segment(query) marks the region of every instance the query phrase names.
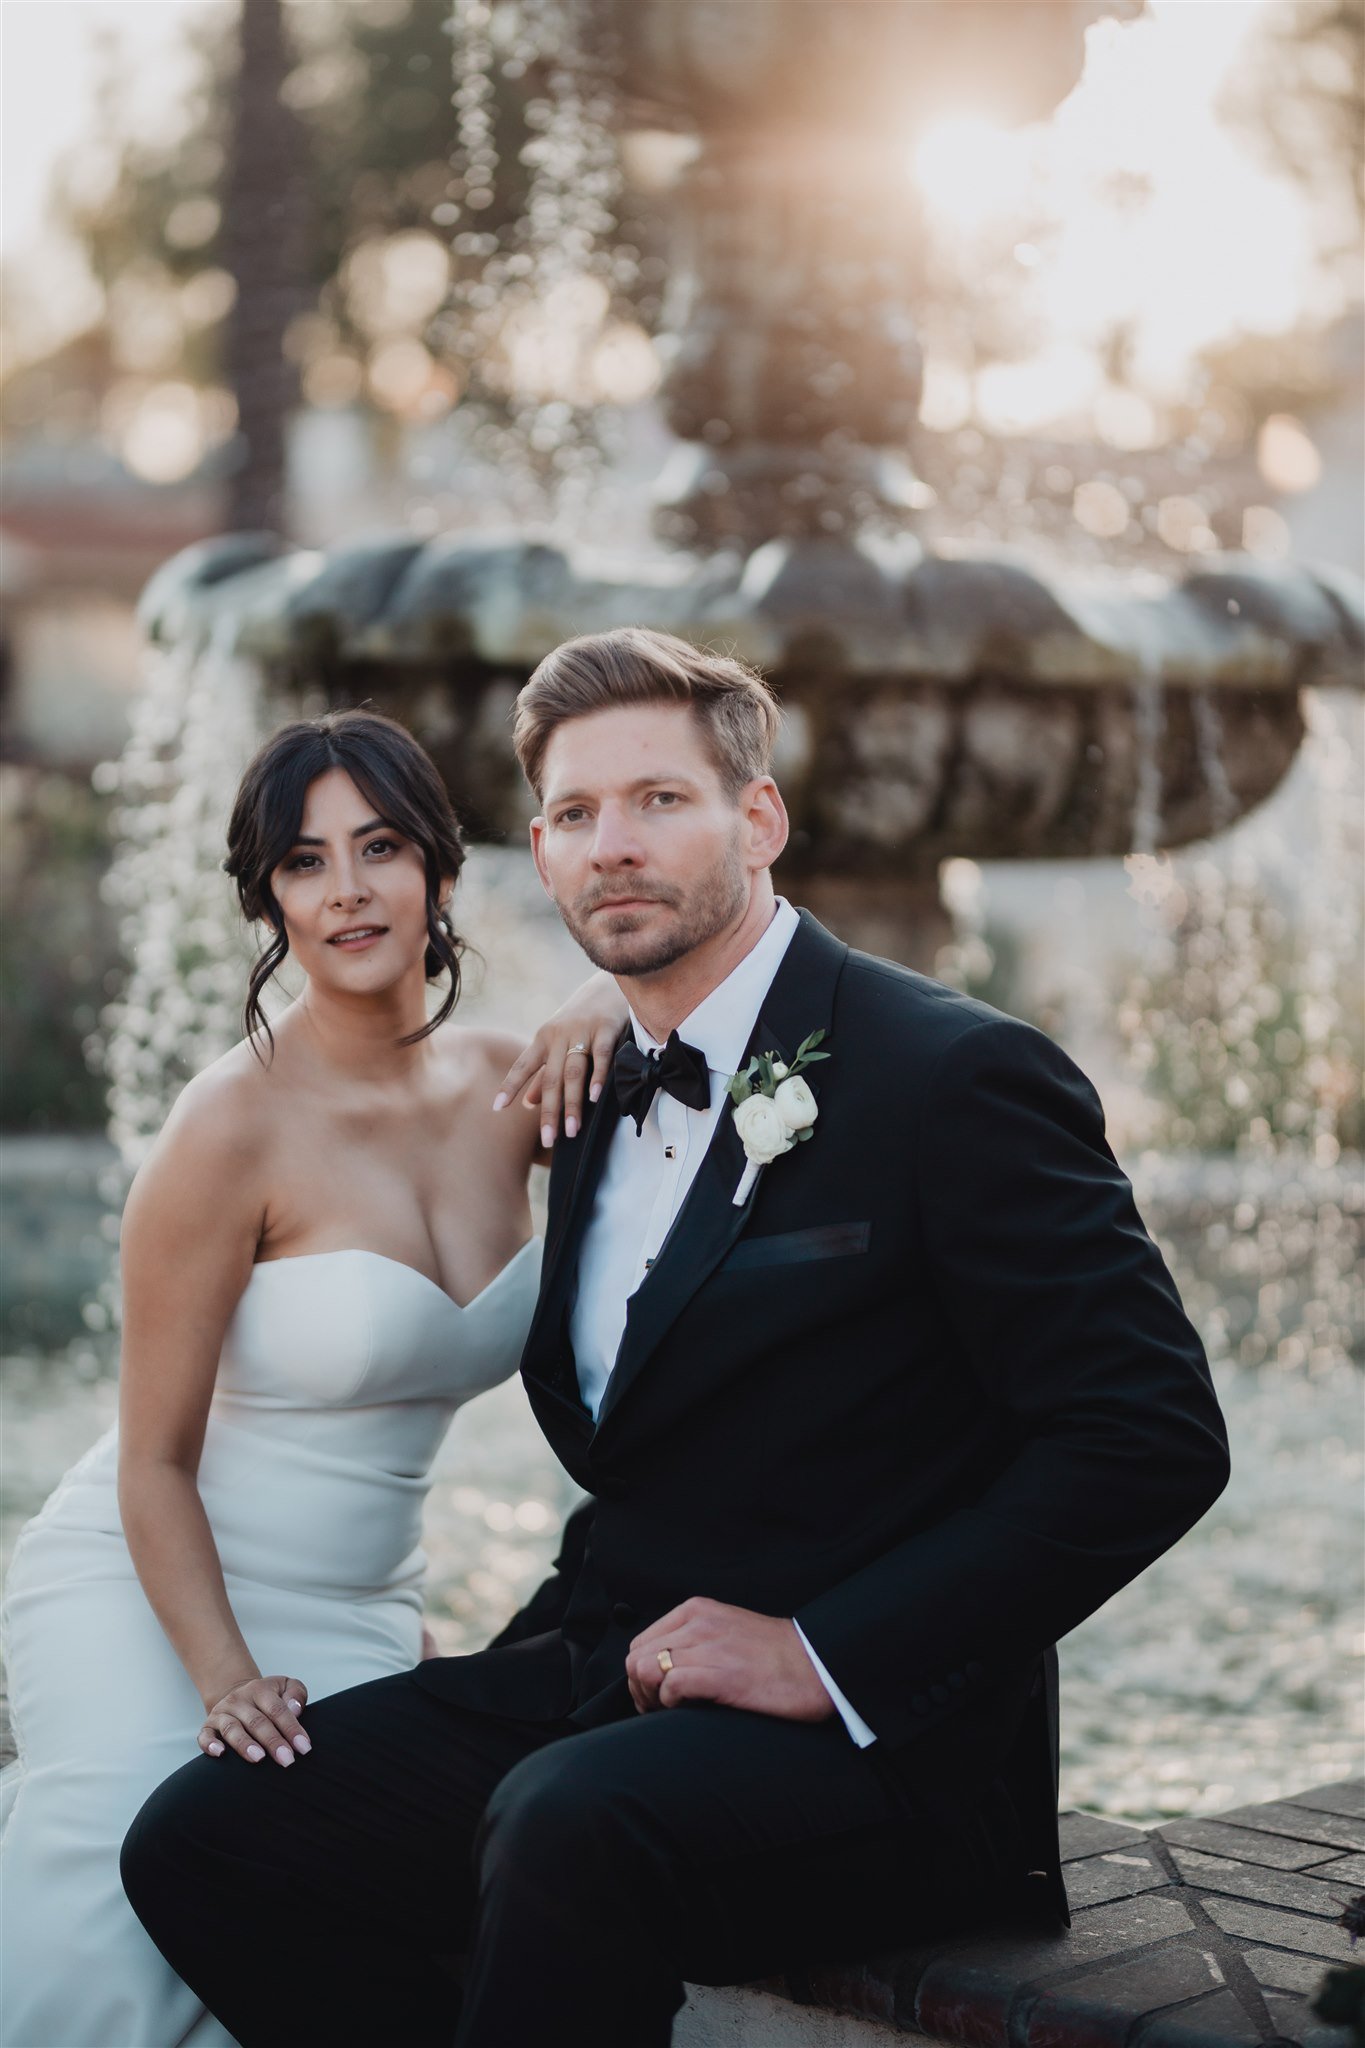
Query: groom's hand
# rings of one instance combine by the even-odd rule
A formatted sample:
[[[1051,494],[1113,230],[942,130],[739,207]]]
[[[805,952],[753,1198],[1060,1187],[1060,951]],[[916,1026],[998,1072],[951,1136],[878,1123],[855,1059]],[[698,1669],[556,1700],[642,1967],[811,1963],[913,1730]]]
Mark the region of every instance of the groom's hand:
[[[835,1709],[790,1619],[769,1616],[695,1596],[667,1613],[633,1640],[625,1663],[635,1707],[643,1712],[692,1700],[705,1700],[781,1718],[815,1722],[831,1717]]]

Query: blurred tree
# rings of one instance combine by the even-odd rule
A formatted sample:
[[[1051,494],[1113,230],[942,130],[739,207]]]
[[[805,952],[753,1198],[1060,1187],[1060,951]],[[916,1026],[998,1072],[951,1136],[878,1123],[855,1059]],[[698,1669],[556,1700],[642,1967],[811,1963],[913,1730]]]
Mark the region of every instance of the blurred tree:
[[[451,284],[450,226],[459,196],[451,90],[450,0],[322,0],[282,9],[278,0],[245,0],[240,13],[196,12],[185,31],[192,73],[178,123],[155,137],[127,131],[113,47],[100,108],[98,148],[85,144],[60,175],[57,204],[103,290],[116,352],[129,376],[179,376],[200,389],[222,379],[246,383],[235,393],[248,446],[269,430],[245,409],[266,403],[265,360],[281,348],[287,367],[274,372],[276,409],[292,375],[312,404],[346,404],[364,396],[382,409],[439,411],[459,397],[458,385],[429,363],[430,390],[414,389],[418,357],[395,357],[392,342],[425,338]],[[500,162],[494,202],[480,213],[479,227],[495,235],[521,216],[527,188],[525,107],[545,81],[506,65],[493,78],[494,140]],[[239,523],[257,523],[263,500],[244,471]],[[234,109],[240,109],[240,147],[233,148]],[[216,438],[231,431],[231,407]]]
[[[1323,218],[1322,255],[1329,265],[1340,270],[1349,296],[1359,297],[1360,236],[1365,225],[1365,9],[1358,0],[1281,0],[1264,9],[1254,61],[1237,70],[1227,100],[1228,111],[1257,136],[1273,162],[1299,181],[1315,197]]]
[[[220,260],[236,288],[224,338],[224,368],[237,413],[226,525],[232,530],[282,529],[285,522],[285,423],[298,380],[284,348],[286,333],[305,303],[304,269],[308,236],[305,148],[297,113],[284,99],[283,88],[290,64],[280,0],[243,0],[238,19],[238,60],[230,98],[228,159],[223,184]]]

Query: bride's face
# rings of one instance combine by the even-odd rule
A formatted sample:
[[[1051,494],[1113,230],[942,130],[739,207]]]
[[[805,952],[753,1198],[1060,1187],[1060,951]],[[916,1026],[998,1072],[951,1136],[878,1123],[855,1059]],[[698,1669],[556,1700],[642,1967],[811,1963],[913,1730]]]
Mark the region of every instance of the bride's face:
[[[270,885],[282,912],[291,955],[314,983],[349,995],[378,995],[414,973],[423,982],[427,940],[425,863],[422,849],[384,821],[343,768],[335,768],[315,779],[307,789],[298,840],[271,874]]]

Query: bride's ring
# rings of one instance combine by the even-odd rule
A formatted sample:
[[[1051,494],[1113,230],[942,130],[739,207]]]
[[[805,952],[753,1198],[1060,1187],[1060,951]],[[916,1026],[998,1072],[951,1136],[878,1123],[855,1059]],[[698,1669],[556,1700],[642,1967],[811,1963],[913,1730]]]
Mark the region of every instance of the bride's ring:
[[[586,1055],[587,1049],[586,1045],[582,1042],[573,1044],[568,1047],[568,1051],[575,1053]]]
[[[662,1673],[666,1675],[672,1671],[674,1667],[672,1655],[670,1649],[664,1648],[656,1653],[656,1660]]]

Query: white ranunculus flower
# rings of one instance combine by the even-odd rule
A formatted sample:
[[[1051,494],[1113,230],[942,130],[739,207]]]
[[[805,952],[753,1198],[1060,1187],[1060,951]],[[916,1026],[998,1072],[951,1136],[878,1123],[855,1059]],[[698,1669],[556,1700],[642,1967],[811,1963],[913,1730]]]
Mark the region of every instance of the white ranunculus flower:
[[[775,1101],[761,1093],[750,1096],[737,1105],[734,1112],[734,1121],[748,1159],[755,1164],[764,1165],[792,1148],[794,1143]]]
[[[776,1080],[780,1082],[788,1075],[789,1069],[786,1063],[776,1059],[773,1063],[773,1073]]]
[[[787,1131],[792,1133],[811,1127],[818,1116],[818,1104],[808,1084],[799,1075],[783,1079],[775,1091],[774,1105]]]

